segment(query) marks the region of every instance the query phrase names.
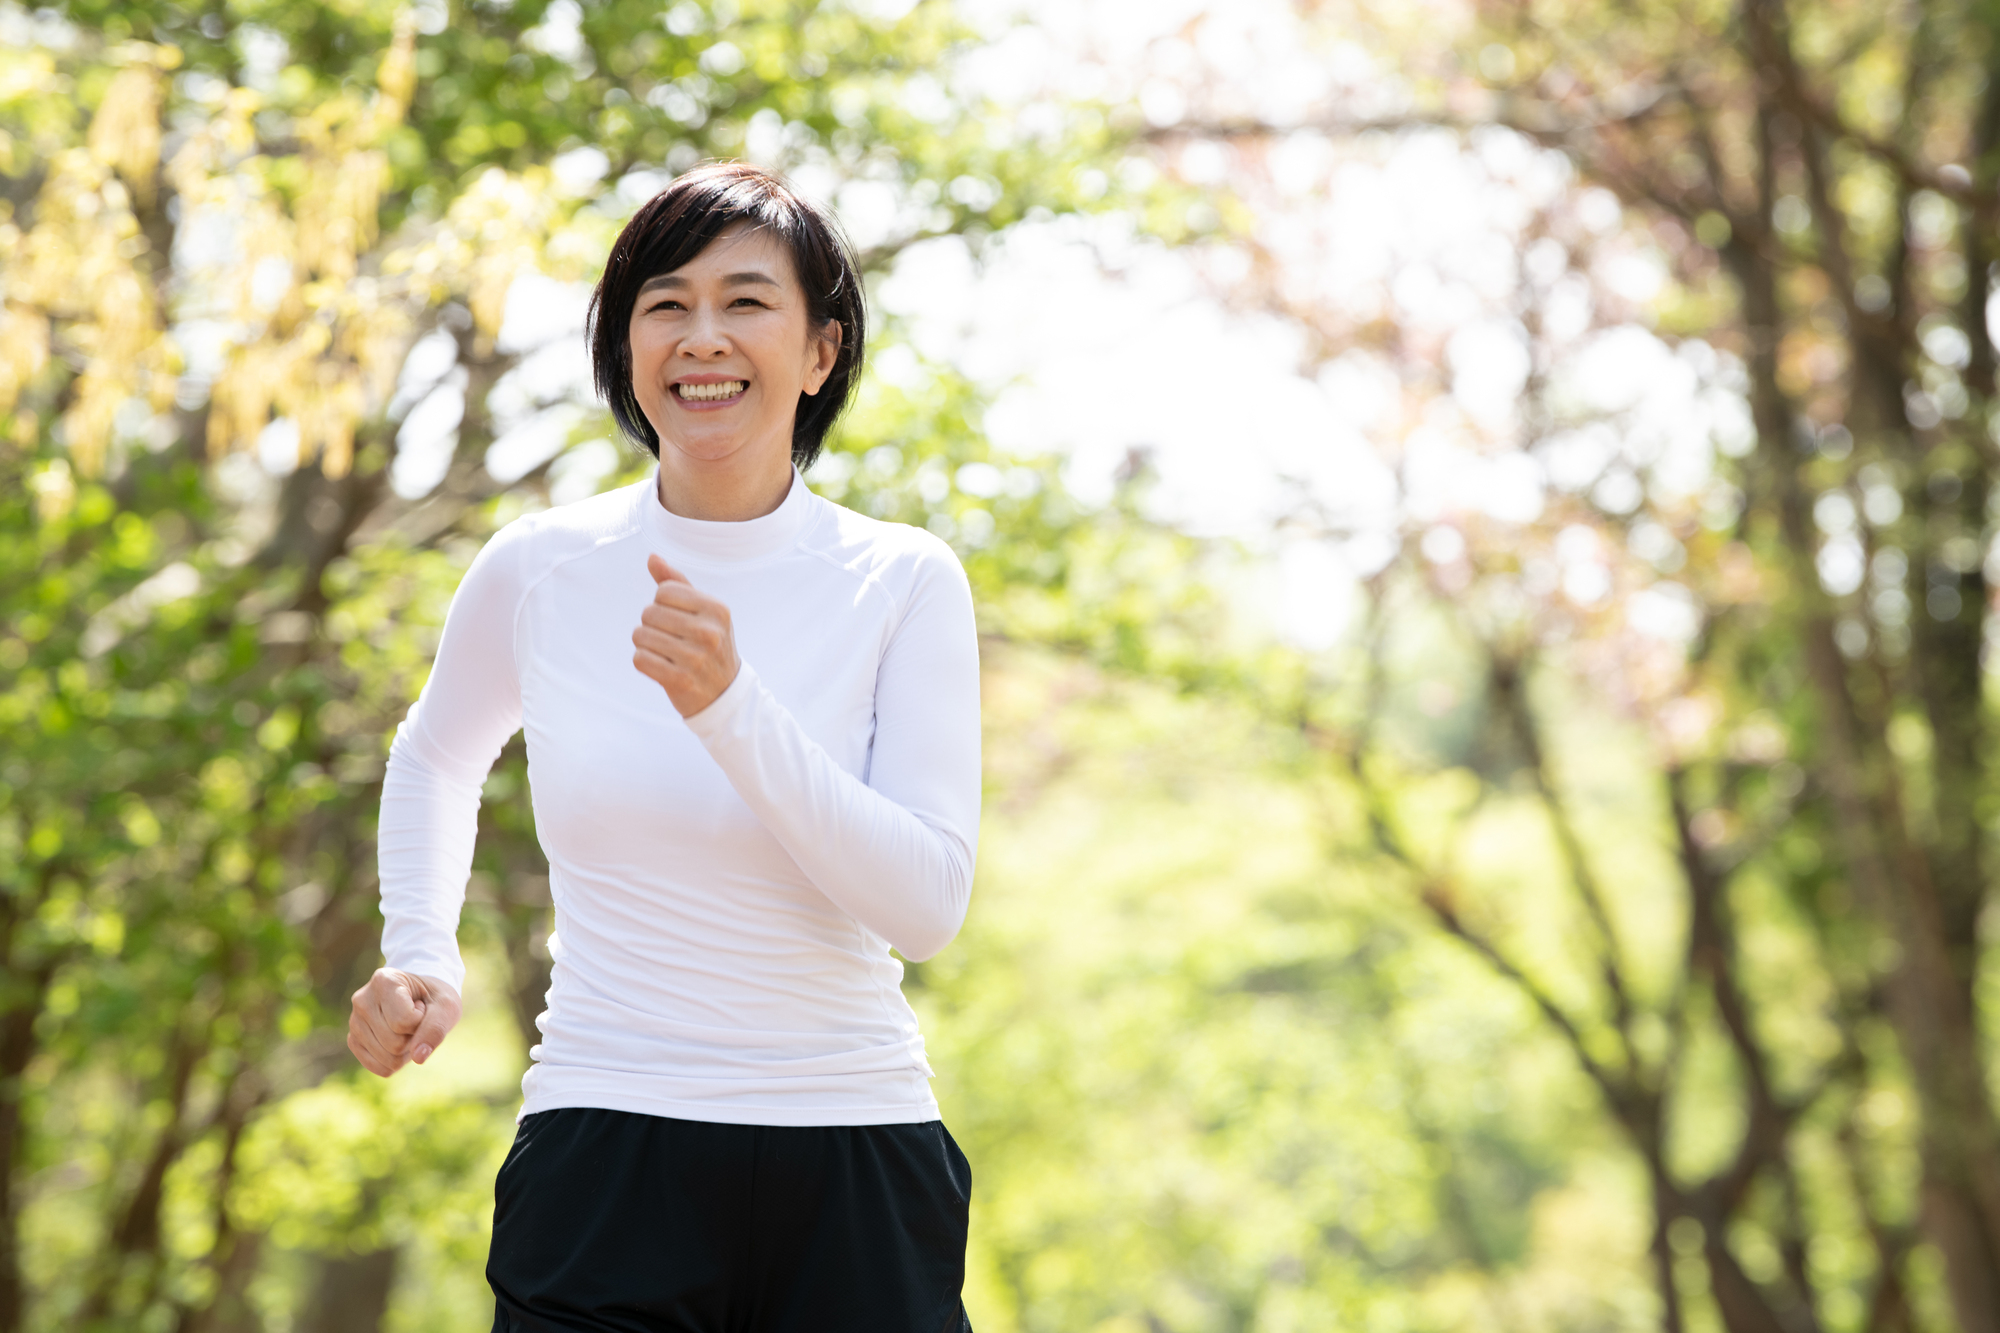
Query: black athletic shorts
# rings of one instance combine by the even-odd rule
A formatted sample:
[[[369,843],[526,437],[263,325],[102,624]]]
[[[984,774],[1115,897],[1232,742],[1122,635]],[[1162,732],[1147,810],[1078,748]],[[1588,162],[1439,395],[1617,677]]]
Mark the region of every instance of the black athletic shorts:
[[[566,1108],[525,1116],[499,1174],[488,1278],[497,1301],[493,1333],[971,1333],[961,1302],[970,1191],[970,1166],[940,1122],[847,1127],[771,1127],[718,1124],[599,1109]]]

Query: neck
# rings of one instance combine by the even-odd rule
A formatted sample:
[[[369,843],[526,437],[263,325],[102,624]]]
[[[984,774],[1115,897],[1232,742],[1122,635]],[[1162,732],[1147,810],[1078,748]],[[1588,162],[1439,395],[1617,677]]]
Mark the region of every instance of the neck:
[[[680,517],[713,522],[742,522],[767,515],[783,504],[792,483],[792,466],[789,451],[747,466],[735,459],[710,462],[688,458],[663,442],[658,479],[659,501],[667,511]]]

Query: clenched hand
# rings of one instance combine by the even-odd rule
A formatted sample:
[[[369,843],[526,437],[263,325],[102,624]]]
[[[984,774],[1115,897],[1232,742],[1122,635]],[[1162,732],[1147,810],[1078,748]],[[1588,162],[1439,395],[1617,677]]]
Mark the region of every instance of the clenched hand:
[[[348,1047],[367,1070],[386,1078],[412,1060],[422,1065],[461,1017],[460,997],[454,988],[442,980],[382,967],[353,995]]]
[[[653,600],[642,610],[639,627],[633,632],[635,668],[664,687],[671,702],[684,718],[700,712],[724,692],[735,679],[739,666],[728,607],[696,590],[686,577],[657,555],[648,556],[648,570],[658,585]]]

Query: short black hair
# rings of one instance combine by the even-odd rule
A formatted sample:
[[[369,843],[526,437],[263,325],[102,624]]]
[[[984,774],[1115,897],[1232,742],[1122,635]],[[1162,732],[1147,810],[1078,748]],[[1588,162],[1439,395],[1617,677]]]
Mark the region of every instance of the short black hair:
[[[630,315],[644,282],[687,265],[727,229],[744,222],[774,234],[788,251],[807,300],[809,324],[815,332],[831,319],[840,324],[841,340],[835,366],[816,395],[800,394],[793,428],[792,458],[802,471],[817,458],[826,435],[852,397],[863,360],[866,306],[852,249],[829,211],[800,196],[782,177],[744,163],[711,162],[686,171],[639,209],[617,238],[590,303],[588,328],[595,383],[624,433],[658,457],[660,441],[632,391]]]

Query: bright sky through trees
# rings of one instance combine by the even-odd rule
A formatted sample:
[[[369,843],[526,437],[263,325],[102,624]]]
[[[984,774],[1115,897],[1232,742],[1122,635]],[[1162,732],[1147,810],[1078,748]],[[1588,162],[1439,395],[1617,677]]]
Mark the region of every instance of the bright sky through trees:
[[[1311,373],[1305,329],[1240,301],[1245,254],[1229,244],[1178,250],[1134,234],[1118,219],[1069,218],[1017,226],[976,261],[955,237],[912,248],[880,289],[885,307],[908,320],[915,347],[960,369],[996,395],[986,419],[996,441],[1018,451],[1061,450],[1079,493],[1104,497],[1132,448],[1147,448],[1159,475],[1152,511],[1198,530],[1247,540],[1270,557],[1256,591],[1283,634],[1306,645],[1326,645],[1345,626],[1353,580],[1379,568],[1402,519],[1472,512],[1519,523],[1540,514],[1548,479],[1538,461],[1510,449],[1527,356],[1505,301],[1517,279],[1517,229],[1527,206],[1574,190],[1600,232],[1620,226],[1617,200],[1579,183],[1563,158],[1501,135],[1468,149],[1444,132],[1354,148],[1305,132],[1271,150],[1272,193],[1257,197],[1254,231],[1283,257],[1282,284],[1357,310],[1391,308],[1442,344],[1466,429],[1417,430],[1400,489],[1381,447],[1404,434],[1394,380],[1362,353]],[[1328,43],[1285,4],[996,3],[979,12],[1030,20],[966,61],[965,80],[1027,111],[1049,96],[1104,97],[1168,125],[1195,107],[1285,122],[1332,108],[1395,107],[1405,100],[1397,73],[1357,44]],[[1680,484],[1692,492],[1707,482],[1711,433],[1747,430],[1747,411],[1720,360],[1687,347],[1678,355],[1638,324],[1599,334],[1576,368],[1574,391],[1599,410],[1625,414],[1676,456]],[[1278,531],[1304,497],[1341,512],[1356,534],[1342,557]],[[1600,262],[1612,286],[1642,304],[1661,288],[1661,261],[1640,245],[1613,248]],[[1230,149],[1204,142],[1184,153],[1182,175],[1219,192],[1243,186]],[[1460,24],[1466,16],[1443,5],[1440,20]]]

